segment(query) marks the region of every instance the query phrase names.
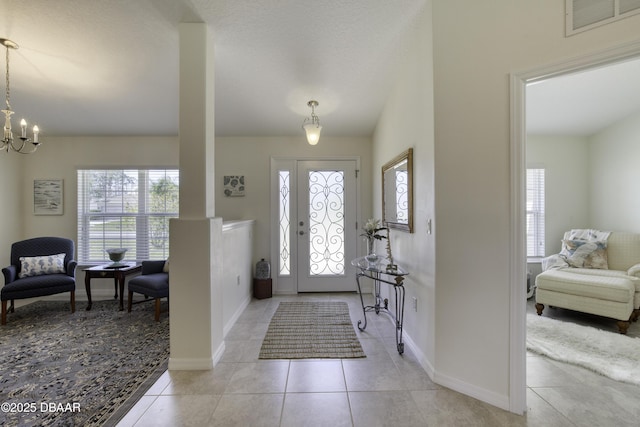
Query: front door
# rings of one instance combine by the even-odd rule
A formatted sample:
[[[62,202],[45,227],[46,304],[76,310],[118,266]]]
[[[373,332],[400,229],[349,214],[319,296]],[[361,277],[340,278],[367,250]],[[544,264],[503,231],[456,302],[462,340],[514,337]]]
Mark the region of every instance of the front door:
[[[350,269],[350,261],[356,257],[357,235],[356,213],[357,207],[356,160],[299,160],[288,163],[287,171],[278,170],[279,177],[277,227],[279,231],[277,235],[279,256],[277,266],[279,287],[298,292],[326,292],[355,291],[356,284]]]

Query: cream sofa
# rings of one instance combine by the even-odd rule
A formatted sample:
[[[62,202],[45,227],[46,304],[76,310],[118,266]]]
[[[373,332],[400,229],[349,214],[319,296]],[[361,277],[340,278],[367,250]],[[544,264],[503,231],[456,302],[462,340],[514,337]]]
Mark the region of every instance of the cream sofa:
[[[625,334],[630,321],[636,321],[640,313],[640,234],[621,232],[612,232],[606,240],[605,266],[595,263],[599,268],[593,268],[593,265],[577,265],[567,258],[566,242],[573,242],[571,233],[577,230],[565,233],[563,241],[563,253],[545,259],[551,266],[536,277],[536,307],[538,315],[541,315],[545,305],[578,311],[616,319],[620,333]]]

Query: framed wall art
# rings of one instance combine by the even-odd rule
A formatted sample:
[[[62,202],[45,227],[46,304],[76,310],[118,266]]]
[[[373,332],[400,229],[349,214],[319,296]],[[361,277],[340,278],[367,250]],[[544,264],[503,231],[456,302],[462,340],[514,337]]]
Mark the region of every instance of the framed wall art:
[[[63,215],[63,179],[34,179],[33,196],[34,194],[34,215]]]
[[[236,197],[245,195],[245,180],[244,176],[224,176],[224,192],[225,196],[230,197]]]

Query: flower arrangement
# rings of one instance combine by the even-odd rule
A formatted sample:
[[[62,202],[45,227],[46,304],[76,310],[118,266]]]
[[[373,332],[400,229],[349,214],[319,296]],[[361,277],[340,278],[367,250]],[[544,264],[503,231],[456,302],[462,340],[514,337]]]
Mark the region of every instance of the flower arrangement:
[[[366,237],[370,242],[374,239],[380,240],[385,239],[388,237],[377,233],[388,228],[381,226],[381,221],[378,219],[368,219],[366,223],[363,228],[365,233],[360,235]]]

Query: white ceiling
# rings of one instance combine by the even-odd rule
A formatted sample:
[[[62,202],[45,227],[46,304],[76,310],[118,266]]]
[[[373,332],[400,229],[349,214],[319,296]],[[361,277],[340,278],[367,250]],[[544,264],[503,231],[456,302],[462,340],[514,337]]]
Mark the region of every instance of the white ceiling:
[[[426,0],[245,0],[0,0],[0,36],[17,42],[21,49],[11,52],[11,103],[17,117],[39,123],[42,137],[61,135],[176,135],[178,131],[178,23],[183,22],[207,22],[216,36],[216,134],[223,136],[277,136],[302,135],[301,122],[311,112],[306,101],[316,99],[324,136],[371,136],[389,91],[393,73],[405,54],[406,36]],[[590,133],[615,119],[640,109],[640,61],[602,70],[557,78],[530,86],[527,91],[527,126],[531,133]]]
[[[526,125],[528,134],[589,136],[622,119],[634,114],[640,113],[640,59],[634,59],[588,70],[556,77],[526,86]]]
[[[178,131],[178,23],[205,21],[212,28],[216,42],[216,105],[215,110],[216,134],[224,136],[241,135],[245,136],[302,135],[301,123],[311,113],[306,101],[316,99],[319,103],[316,112],[323,126],[323,135],[371,135],[388,93],[392,74],[403,54],[405,36],[425,0],[405,0],[401,2],[376,0],[65,0],[0,0],[0,36],[20,44],[20,49],[11,53],[11,104],[18,120],[23,117],[40,125],[43,139],[48,135],[176,135]]]

